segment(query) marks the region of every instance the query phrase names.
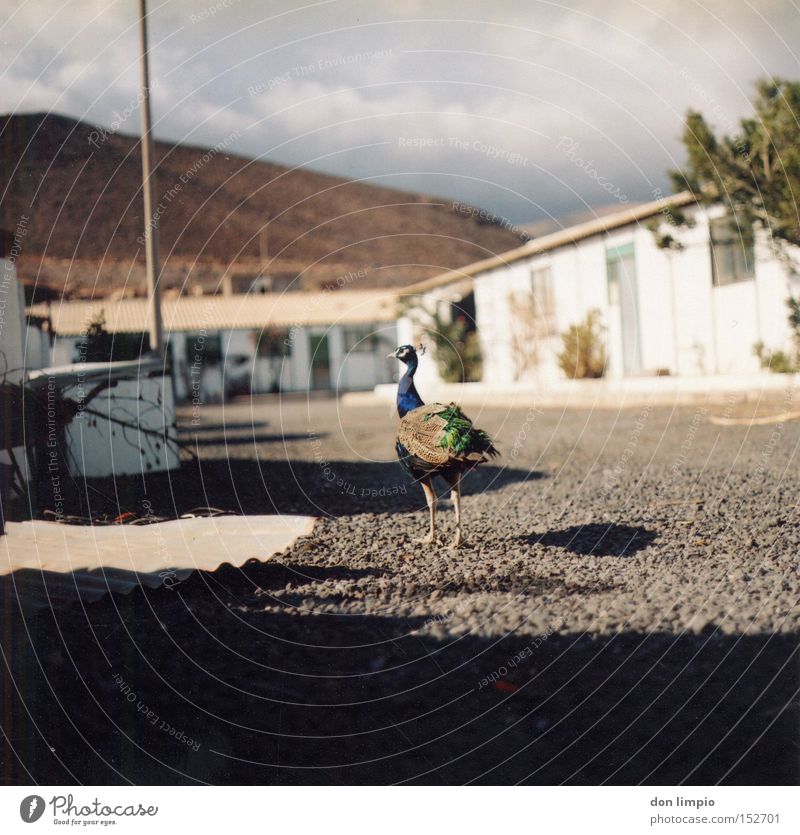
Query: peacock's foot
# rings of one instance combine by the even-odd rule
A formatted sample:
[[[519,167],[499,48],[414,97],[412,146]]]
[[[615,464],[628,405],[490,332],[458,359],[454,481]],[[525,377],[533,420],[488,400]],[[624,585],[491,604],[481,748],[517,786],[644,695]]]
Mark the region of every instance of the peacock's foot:
[[[435,538],[433,534],[428,534],[427,536],[420,538],[415,539],[414,542],[417,544],[431,545],[435,542]]]
[[[458,549],[464,545],[468,544],[467,540],[462,536],[460,532],[457,532],[456,536],[452,543],[450,547],[453,549]]]

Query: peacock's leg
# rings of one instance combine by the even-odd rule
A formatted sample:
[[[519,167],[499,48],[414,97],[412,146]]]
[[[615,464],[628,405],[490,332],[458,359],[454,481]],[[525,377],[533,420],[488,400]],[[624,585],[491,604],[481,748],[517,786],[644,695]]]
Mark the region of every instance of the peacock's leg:
[[[452,544],[452,548],[459,548],[465,541],[462,536],[461,519],[461,489],[460,485],[461,475],[459,472],[456,476],[452,484],[451,494],[454,504],[456,533],[455,538]]]
[[[421,485],[424,491],[430,514],[430,528],[428,536],[415,540],[421,544],[431,544],[434,542],[435,530],[436,496],[432,485],[430,481],[422,481]]]

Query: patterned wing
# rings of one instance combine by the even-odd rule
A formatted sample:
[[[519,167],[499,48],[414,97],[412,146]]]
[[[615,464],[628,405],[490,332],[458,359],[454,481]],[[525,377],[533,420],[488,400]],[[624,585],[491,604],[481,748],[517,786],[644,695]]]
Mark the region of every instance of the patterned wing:
[[[441,443],[444,436],[446,421],[437,414],[445,408],[442,404],[431,403],[420,407],[406,414],[400,421],[397,440],[411,454],[434,466],[445,464],[455,457],[452,452],[442,447]]]

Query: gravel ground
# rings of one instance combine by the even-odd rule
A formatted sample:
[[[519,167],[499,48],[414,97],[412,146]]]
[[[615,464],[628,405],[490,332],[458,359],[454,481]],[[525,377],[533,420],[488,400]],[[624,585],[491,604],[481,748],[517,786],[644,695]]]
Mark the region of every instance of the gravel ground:
[[[201,456],[176,475],[148,477],[147,490],[154,512],[168,514],[202,504],[248,513],[295,512],[320,516],[314,532],[271,563],[196,575],[175,587],[6,617],[4,650],[27,700],[4,725],[13,745],[2,766],[6,781],[313,783],[797,783],[800,772],[798,628],[800,609],[797,449],[800,423],[717,426],[708,417],[764,415],[792,407],[783,402],[613,411],[468,410],[498,440],[504,457],[467,477],[463,507],[468,546],[451,551],[452,507],[444,502],[439,518],[441,545],[415,546],[428,521],[422,494],[393,459],[396,418],[387,407],[345,408],[336,399],[264,398],[201,409],[200,425],[183,434]],[[95,485],[91,501],[94,512],[117,506],[109,486]],[[117,485],[123,508],[135,507],[141,484]]]

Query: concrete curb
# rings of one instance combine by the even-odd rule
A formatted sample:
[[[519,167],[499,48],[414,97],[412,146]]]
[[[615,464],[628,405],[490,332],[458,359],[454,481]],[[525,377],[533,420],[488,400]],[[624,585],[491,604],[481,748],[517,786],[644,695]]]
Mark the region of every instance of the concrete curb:
[[[780,398],[789,404],[800,390],[800,375],[764,374],[741,376],[671,377],[626,378],[594,380],[565,380],[539,385],[525,382],[503,385],[494,385],[482,383],[442,384],[427,387],[423,396],[427,402],[457,402],[465,406],[516,408],[633,408],[645,405],[681,405],[746,402]],[[396,393],[396,385],[379,385],[372,392],[352,392],[343,394],[341,402],[346,407],[367,407],[393,403]]]

